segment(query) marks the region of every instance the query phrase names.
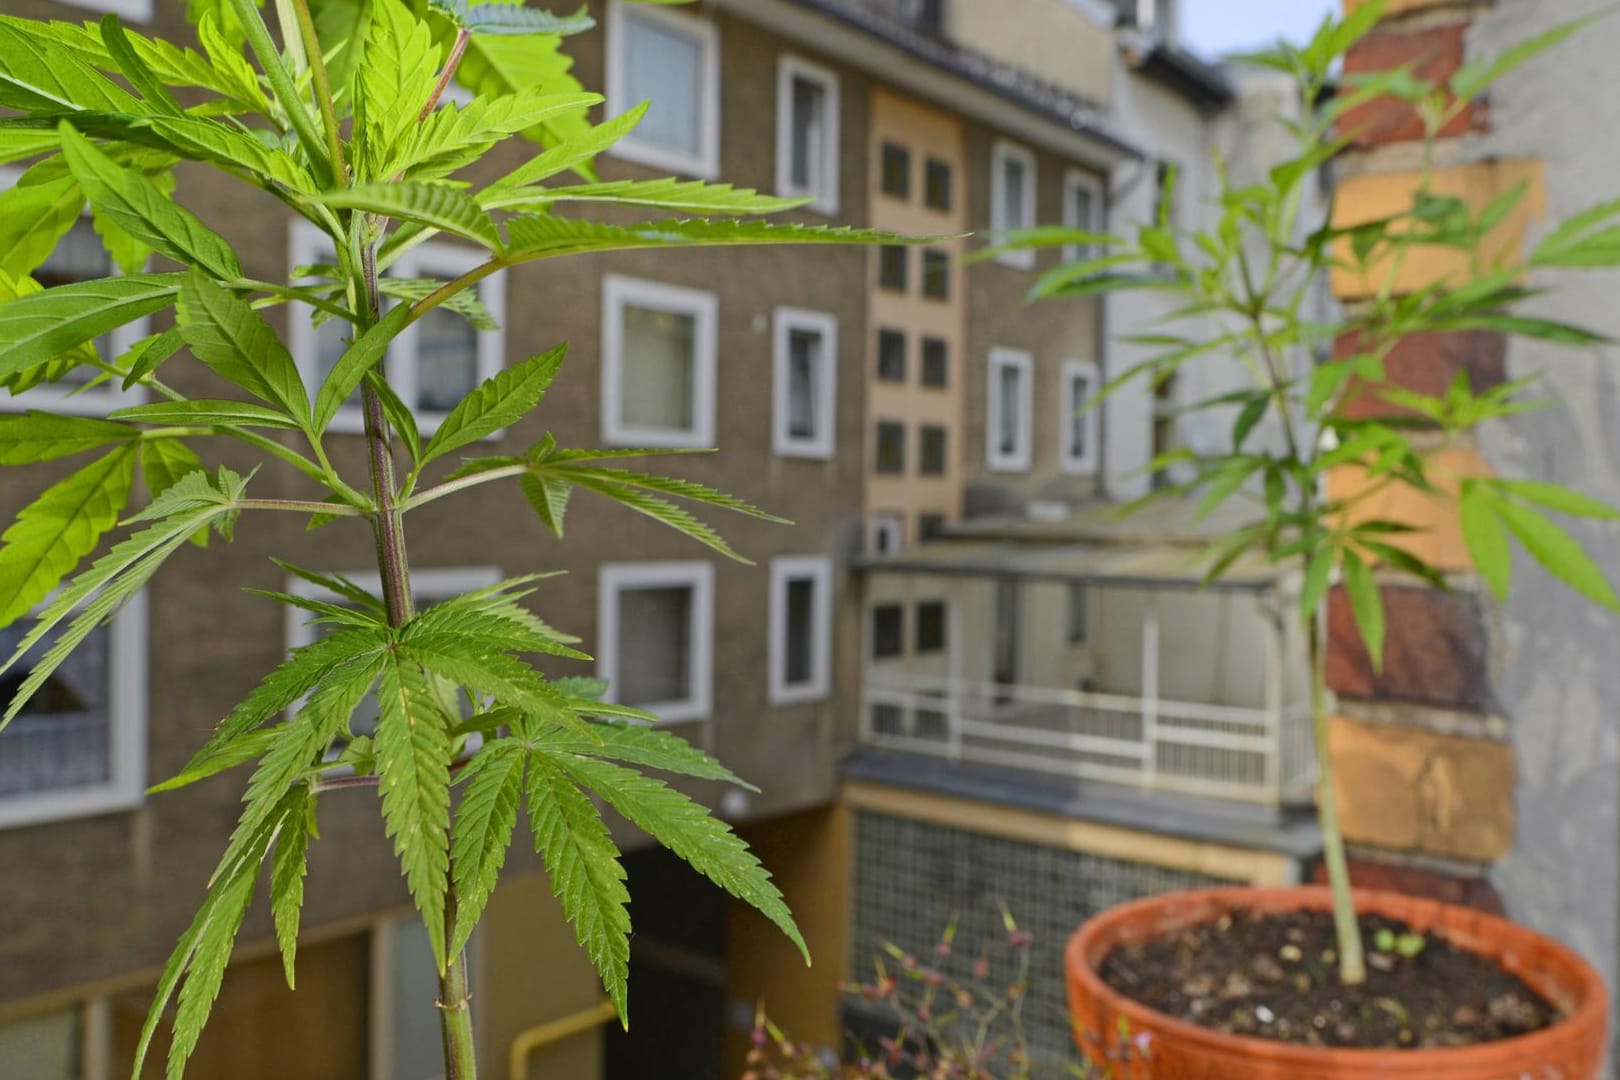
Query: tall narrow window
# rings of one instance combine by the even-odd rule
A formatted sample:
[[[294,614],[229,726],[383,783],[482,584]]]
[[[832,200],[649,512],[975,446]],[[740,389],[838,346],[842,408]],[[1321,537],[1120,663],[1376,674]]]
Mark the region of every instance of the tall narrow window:
[[[878,349],[877,378],[886,381],[903,382],[906,378],[906,351],[907,341],[905,333],[899,330],[885,328],[878,330]]]
[[[705,562],[609,564],[600,567],[597,657],[597,675],[608,682],[610,700],[647,710],[666,722],[704,718],[710,713],[712,700],[713,566]]]
[[[777,705],[826,698],[830,685],[832,562],[824,557],[778,558],[771,563],[770,700]]]
[[[924,601],[916,605],[916,627],[915,648],[918,654],[943,652],[947,644],[947,605],[942,601]]]
[[[1064,363],[1062,374],[1061,413],[1059,430],[1062,436],[1061,461],[1066,472],[1087,474],[1096,473],[1098,464],[1098,449],[1097,414],[1093,408],[1093,400],[1100,387],[1100,373],[1096,364],[1087,361],[1071,360]]]
[[[718,173],[720,132],[719,55],[718,33],[713,23],[686,13],[610,0],[607,31],[607,113],[615,116],[646,102],[652,103],[636,129],[613,147],[616,155],[648,165],[709,178]]]
[[[949,343],[943,339],[925,336],[922,341],[921,382],[923,386],[934,388],[946,388],[949,383]]]
[[[832,215],[838,211],[839,149],[839,82],[834,72],[793,56],[784,56],[779,63],[778,108],[778,192],[785,197],[812,199],[813,208]]]
[[[928,208],[947,214],[953,207],[953,171],[950,163],[931,157],[926,161],[925,172],[924,203]]]
[[[421,918],[405,917],[376,924],[370,940],[373,1080],[437,1080],[444,1075],[436,999],[438,976],[432,944]],[[469,979],[478,967],[478,933],[469,945]]]
[[[925,297],[938,300],[948,300],[950,293],[950,253],[940,248],[928,248],[922,254],[922,292]]]
[[[904,608],[898,604],[881,604],[871,608],[871,655],[878,659],[900,656],[904,651],[905,634],[904,630],[905,616]]]
[[[501,372],[505,362],[505,274],[496,274],[481,281],[472,296],[482,308],[476,325],[465,313],[445,307],[435,308],[401,335],[390,358],[394,387],[402,399],[413,408],[424,431],[434,431],[447,413],[483,381]],[[452,280],[478,267],[484,260],[474,249],[446,243],[424,243],[409,251],[394,265],[391,277],[440,282]]]
[[[612,275],[603,280],[602,428],[605,440],[613,444],[679,447],[709,447],[714,441],[717,303],[714,294]]]
[[[1065,175],[1064,190],[1064,226],[1089,233],[1101,233],[1104,228],[1104,198],[1102,183],[1091,174],[1072,169]],[[1066,262],[1092,258],[1097,252],[1096,246],[1088,244],[1065,245],[1063,256]]]
[[[875,471],[881,475],[902,475],[905,471],[905,424],[895,421],[885,421],[879,420],[876,426]]]
[[[987,453],[987,462],[990,468],[1001,471],[1021,471],[1029,469],[1031,462],[1032,381],[1033,360],[1029,353],[1011,349],[998,348],[991,351],[989,365]]]
[[[904,292],[908,289],[908,249],[897,244],[881,247],[879,255],[879,286],[887,291]]]
[[[924,424],[919,427],[919,461],[918,470],[920,475],[935,477],[944,476],[947,470],[947,430],[944,426]]]
[[[1078,645],[1085,644],[1089,636],[1089,598],[1088,587],[1083,581],[1067,585],[1066,598],[1066,635],[1069,645]]]
[[[998,142],[993,149],[991,163],[991,244],[1003,243],[1013,231],[1033,227],[1036,221],[1036,165],[1034,157],[1028,150],[1006,142]],[[1035,266],[1034,251],[1027,249],[1005,253],[997,257],[998,262],[1020,269],[1030,270]]]
[[[775,389],[774,450],[785,456],[830,458],[834,452],[837,352],[837,323],[833,315],[783,308],[775,314]]]
[[[882,144],[880,155],[880,187],[883,194],[900,199],[909,199],[911,186],[911,155],[909,149],[897,143],[887,141]]]

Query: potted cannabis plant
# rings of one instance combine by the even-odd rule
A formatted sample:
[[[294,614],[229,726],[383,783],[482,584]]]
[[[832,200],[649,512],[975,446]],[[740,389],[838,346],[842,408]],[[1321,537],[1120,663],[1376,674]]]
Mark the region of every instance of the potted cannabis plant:
[[[1499,596],[1508,590],[1513,539],[1547,570],[1607,609],[1620,607],[1614,588],[1549,513],[1613,520],[1620,515],[1583,495],[1540,482],[1453,474],[1444,453],[1480,425],[1524,409],[1522,382],[1480,389],[1463,374],[1439,394],[1407,390],[1389,379],[1384,362],[1398,342],[1419,333],[1476,329],[1583,346],[1602,340],[1586,330],[1513,312],[1533,268],[1615,266],[1614,206],[1602,207],[1550,231],[1528,255],[1498,251],[1487,239],[1524,197],[1522,186],[1477,210],[1430,187],[1428,161],[1409,208],[1389,218],[1354,225],[1302,220],[1309,186],[1350,140],[1340,121],[1357,105],[1388,95],[1411,104],[1426,125],[1426,146],[1487,84],[1578,29],[1567,26],[1490,61],[1468,64],[1437,86],[1403,69],[1354,81],[1329,96],[1335,63],[1378,21],[1384,4],[1367,2],[1342,21],[1328,20],[1309,43],[1252,58],[1293,78],[1301,105],[1292,156],[1251,185],[1224,182],[1211,229],[1179,232],[1164,215],[1124,238],[1043,228],[1013,239],[1024,248],[1082,244],[1098,254],[1050,270],[1033,288],[1036,297],[1074,297],[1137,289],[1157,290],[1171,299],[1166,325],[1133,335],[1154,354],[1103,389],[1141,378],[1160,386],[1188,365],[1242,362],[1250,383],[1192,410],[1226,410],[1231,449],[1209,455],[1174,450],[1149,466],[1172,481],[1155,494],[1196,498],[1200,515],[1236,497],[1255,502],[1254,519],[1212,545],[1211,579],[1246,557],[1298,569],[1298,622],[1307,646],[1327,888],[1173,894],[1115,908],[1088,922],[1068,945],[1067,968],[1078,1041],[1094,1060],[1117,1030],[1128,1029],[1147,1053],[1124,1067],[1129,1076],[1296,1080],[1394,1075],[1479,1080],[1524,1076],[1596,1077],[1604,1051],[1605,992],[1592,968],[1559,944],[1507,921],[1426,900],[1351,890],[1328,743],[1330,708],[1324,664],[1323,604],[1335,579],[1341,582],[1368,654],[1379,663],[1386,638],[1379,575],[1406,575],[1443,589],[1446,580],[1407,545],[1412,525],[1380,515],[1380,497],[1401,491],[1454,502],[1478,573]],[[1329,273],[1356,275],[1368,298],[1330,319],[1313,318],[1310,296]],[[1413,290],[1400,288],[1405,260],[1438,251],[1467,270]],[[1330,470],[1355,470],[1355,484],[1326,484]],[[1346,408],[1374,399],[1383,409]]]
[[[669,180],[597,182],[590,162],[634,127],[641,109],[592,127],[585,114],[601,99],[572,83],[556,37],[590,29],[592,20],[509,3],[440,0],[275,0],[269,21],[255,0],[191,0],[201,52],[124,29],[115,15],[85,26],[0,17],[0,161],[26,167],[0,204],[0,217],[33,225],[0,279],[0,380],[13,393],[61,379],[144,387],[153,401],[99,419],[35,411],[0,419],[0,459],[10,466],[96,455],[22,511],[0,550],[0,585],[9,619],[38,610],[6,671],[39,650],[3,720],[15,718],[63,660],[189,542],[230,536],[243,515],[294,514],[330,528],[368,527],[376,540],[380,596],[338,576],[286,566],[340,602],[268,593],[320,623],[324,634],[273,670],[221,724],[169,789],[252,763],[243,812],[196,916],[166,965],[137,1052],[137,1076],[166,1008],[176,1005],[166,1076],[180,1077],[207,1018],[258,879],[266,868],[276,931],[291,982],[307,854],[323,792],[372,785],[437,961],[447,1077],[470,1080],[477,1074],[463,952],[495,885],[522,805],[564,911],[623,1015],[629,950],[626,876],[594,795],[803,943],[770,877],[725,824],[643,769],[741,784],[728,770],[635,711],[603,702],[591,680],[545,678],[530,658],[586,658],[523,603],[534,578],[519,578],[415,610],[404,526],[411,511],[480,484],[514,482],[556,534],[573,490],[602,494],[731,555],[723,540],[672,499],[767,516],[706,486],[617,466],[637,452],[561,448],[551,439],[507,457],[479,452],[482,439],[514,425],[539,405],[562,362],[565,345],[503,370],[465,396],[427,438],[388,381],[382,360],[392,341],[432,311],[485,319],[472,287],[497,271],[574,253],[734,244],[903,242],[888,235],[737,220],[798,204],[718,184]],[[176,165],[208,166],[216,181],[266,193],[328,237],[335,258],[286,282],[248,279],[229,242],[172,196]],[[126,274],[45,289],[29,277],[87,205]],[[343,326],[346,349],[319,385],[309,385],[263,311],[293,302]],[[221,438],[256,449],[266,465],[307,477],[311,499],[255,499],[253,475],[205,467],[193,447]],[[453,280],[398,280],[383,273],[414,246],[439,233],[476,248],[476,266]],[[329,423],[353,397],[363,406],[368,476],[343,476],[329,453]],[[458,178],[497,147],[528,134],[545,148],[491,184]],[[98,352],[97,339],[138,319],[172,311],[175,324],[117,356]],[[235,393],[203,401],[175,391],[168,368],[200,362]],[[639,226],[595,223],[571,211],[603,201],[669,217]],[[349,730],[357,707],[375,695],[375,732]],[[429,465],[471,454],[448,478],[431,483]],[[463,106],[443,99],[458,76],[477,96]],[[136,470],[144,473],[151,501],[130,506]]]

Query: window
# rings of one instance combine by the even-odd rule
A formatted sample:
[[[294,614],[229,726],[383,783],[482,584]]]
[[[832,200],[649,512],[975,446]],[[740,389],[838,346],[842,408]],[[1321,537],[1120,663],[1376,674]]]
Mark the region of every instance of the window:
[[[1161,161],[1156,164],[1155,177],[1156,188],[1153,224],[1163,223],[1173,229],[1178,223],[1178,192],[1179,170],[1177,166],[1167,161]]]
[[[942,476],[946,474],[947,460],[947,431],[944,427],[936,425],[922,425],[919,429],[919,474],[926,476]]]
[[[707,718],[712,704],[713,568],[708,562],[605,564],[599,569],[599,599],[597,675],[608,683],[609,699],[649,711],[666,723]]]
[[[947,607],[943,601],[927,601],[916,604],[916,628],[915,649],[916,653],[932,653],[944,651],[947,641]]]
[[[998,142],[992,151],[991,202],[991,244],[1003,243],[1011,231],[1033,227],[1036,220],[1036,164],[1033,155],[1025,149],[1006,142]],[[998,262],[1023,270],[1033,269],[1036,255],[1032,249],[1005,253],[997,257]]]
[[[430,434],[463,397],[503,369],[505,361],[505,303],[505,275],[498,272],[479,284],[476,297],[491,316],[495,328],[480,329],[447,307],[437,308],[401,334],[385,359],[391,385],[416,415],[424,434]],[[312,398],[347,350],[354,328],[342,319],[324,318],[317,326],[312,308],[297,303],[289,305],[290,346]],[[390,278],[451,280],[483,263],[477,251],[452,244],[429,241],[407,252],[390,268]],[[289,243],[293,274],[307,283],[329,278],[330,270],[311,275],[298,274],[300,270],[334,266],[336,260],[329,237],[305,221],[294,222]],[[331,430],[350,433],[364,432],[360,390],[356,388],[334,418]]]
[[[946,519],[943,514],[935,513],[924,513],[918,515],[918,536],[921,541],[927,541],[937,539],[944,535]]]
[[[717,300],[712,293],[612,275],[603,278],[602,418],[603,439],[614,445],[704,448],[713,445],[717,362],[716,345]]]
[[[879,329],[878,334],[878,353],[877,376],[880,380],[902,382],[906,379],[906,350],[907,340],[904,332],[892,329]]]
[[[153,14],[153,0],[65,0],[65,2],[87,9],[116,14],[126,19],[147,22],[151,21]]]
[[[951,165],[939,159],[930,157],[926,162],[925,173],[924,202],[928,208],[941,212],[950,212],[953,204],[953,174]]]
[[[899,475],[905,472],[905,425],[896,421],[878,421],[876,431],[876,453],[875,468],[877,473],[885,475]]]
[[[1011,349],[998,348],[991,351],[989,363],[987,461],[990,468],[1002,471],[1028,470],[1031,462],[1032,377],[1032,358],[1029,353]]]
[[[683,13],[652,7],[632,6],[619,0],[612,0],[607,11],[607,115],[616,116],[649,101],[650,108],[632,133],[617,143],[612,152],[634,162],[709,179],[719,172],[720,113],[718,33],[713,23]]]
[[[1102,183],[1091,174],[1071,169],[1065,176],[1063,213],[1065,227],[1098,234],[1104,231],[1105,206]],[[1062,256],[1067,262],[1090,258],[1098,254],[1095,245],[1066,245]]]
[[[778,107],[777,188],[779,195],[792,198],[810,198],[815,209],[828,214],[837,214],[839,203],[839,83],[834,72],[792,56],[783,56],[779,64]]]
[[[881,288],[891,291],[904,292],[908,289],[908,253],[905,247],[897,245],[890,245],[880,248],[879,283]]]
[[[771,565],[771,631],[769,655],[770,699],[775,705],[816,700],[827,697],[830,686],[832,566],[825,557],[775,558]]]
[[[923,386],[934,388],[943,388],[949,385],[949,344],[945,340],[926,336],[922,342],[921,382]]]
[[[1066,635],[1068,643],[1072,645],[1080,645],[1086,643],[1089,635],[1089,618],[1088,587],[1083,583],[1072,583],[1067,587],[1066,608]]]
[[[831,459],[834,452],[837,357],[837,319],[831,315],[781,307],[775,314],[774,450],[780,455]]]
[[[903,523],[900,515],[891,513],[874,515],[870,521],[869,532],[869,545],[872,553],[882,555],[898,553],[903,544]]]
[[[438,1008],[435,1004],[439,981],[431,943],[421,917],[411,915],[377,924],[371,934],[371,1080],[443,1080],[444,1070]],[[469,944],[468,982],[476,988],[481,934],[475,932]]]
[[[901,655],[904,650],[904,608],[898,604],[881,604],[872,608],[872,628],[871,654],[875,659],[891,658]]]
[[[0,390],[0,409],[13,410],[40,408],[79,415],[101,415],[118,408],[139,404],[147,398],[144,388],[134,387],[124,392],[120,380],[110,380],[88,390],[82,389],[98,372],[86,364],[69,371],[53,382],[45,383],[17,395]],[[48,257],[31,275],[38,284],[47,288],[120,274],[86,213],[60,238]],[[110,332],[92,343],[101,360],[112,361],[151,333],[149,318],[142,317]],[[11,189],[25,173],[17,169],[0,168],[0,193]],[[98,9],[125,12],[122,5],[109,5]]]
[[[930,299],[947,300],[950,294],[950,254],[943,249],[929,248],[923,252],[922,294]]]
[[[883,194],[904,200],[910,198],[911,176],[911,157],[909,149],[896,143],[885,141],[881,146],[880,161],[881,168],[880,185]]]
[[[96,629],[54,672],[24,709],[0,735],[0,828],[85,816],[139,806],[146,784],[147,668],[146,594],[142,591],[107,624]],[[33,619],[24,617],[0,631],[0,648],[8,656],[33,628]],[[27,657],[0,682],[0,696],[8,703],[31,671]],[[52,632],[30,656],[39,657],[60,635]]]
[[[83,1009],[75,1007],[0,1023],[0,1077],[4,1080],[75,1080],[92,1074],[83,1067],[87,1047]],[[92,1075],[106,1075],[99,1071]]]
[[[1070,360],[1063,365],[1060,426],[1062,442],[1061,461],[1064,470],[1071,473],[1094,474],[1098,466],[1098,414],[1093,407],[1093,399],[1100,387],[1100,373],[1096,364],[1088,361]]]

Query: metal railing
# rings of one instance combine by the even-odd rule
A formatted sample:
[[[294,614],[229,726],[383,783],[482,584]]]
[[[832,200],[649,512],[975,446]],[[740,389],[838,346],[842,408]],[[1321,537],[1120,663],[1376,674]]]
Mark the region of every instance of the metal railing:
[[[901,673],[869,674],[862,711],[862,740],[877,747],[1165,791],[1274,805],[1307,795],[1312,777],[1308,707],[1265,709],[1190,703],[1023,685],[1010,685]]]

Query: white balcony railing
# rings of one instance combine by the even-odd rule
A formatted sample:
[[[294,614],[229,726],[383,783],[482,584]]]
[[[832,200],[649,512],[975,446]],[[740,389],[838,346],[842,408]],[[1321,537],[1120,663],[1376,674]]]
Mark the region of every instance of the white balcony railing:
[[[863,741],[875,747],[1177,793],[1275,805],[1307,796],[1314,773],[1308,707],[1265,709],[1189,703],[1032,686],[997,684],[914,674],[869,672],[862,715]]]

